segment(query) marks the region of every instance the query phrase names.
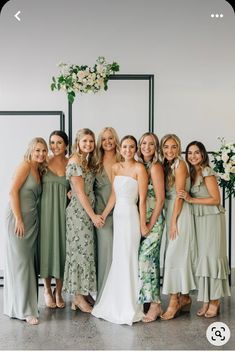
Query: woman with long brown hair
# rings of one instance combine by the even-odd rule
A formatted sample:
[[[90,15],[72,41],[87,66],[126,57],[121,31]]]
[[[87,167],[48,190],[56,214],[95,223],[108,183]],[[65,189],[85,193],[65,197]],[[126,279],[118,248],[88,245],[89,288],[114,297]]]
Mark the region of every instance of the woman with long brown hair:
[[[186,160],[189,166],[192,184],[190,194],[185,190],[181,190],[177,195],[192,205],[196,229],[196,234],[198,246],[198,258],[196,272],[196,276],[198,283],[198,300],[203,302],[202,307],[198,310],[197,315],[209,318],[214,317],[219,313],[220,307],[220,298],[231,295],[228,281],[229,267],[227,257],[226,234],[225,210],[220,204],[220,194],[215,172],[210,168],[208,154],[203,143],[196,141],[189,143],[186,149]]]
[[[68,136],[64,131],[56,130],[49,135],[49,146],[52,154],[49,158],[47,170],[42,179],[42,191],[40,215],[40,276],[44,282],[44,297],[47,308],[65,308],[65,303],[61,294],[63,281],[65,258],[65,252],[66,238],[65,234],[66,226],[66,218],[67,194],[69,186],[68,180],[66,180],[65,171],[68,161],[67,153],[68,141]],[[56,286],[53,293],[51,287],[51,279],[55,277]]]
[[[134,157],[137,150],[137,141],[133,136],[129,135],[122,138],[120,145],[120,150],[123,160],[113,165],[112,170],[112,177],[113,185],[112,192],[107,205],[102,214],[104,221],[114,206],[113,219],[114,230],[113,233],[113,258],[111,266],[102,294],[98,303],[94,307],[92,314],[97,317],[107,320],[113,323],[130,325],[142,319],[143,315],[142,305],[138,303],[138,252],[141,234],[145,235],[149,231],[146,225],[146,199],[148,179],[147,174],[143,165],[135,160]],[[139,197],[139,212],[138,214],[137,201]]]

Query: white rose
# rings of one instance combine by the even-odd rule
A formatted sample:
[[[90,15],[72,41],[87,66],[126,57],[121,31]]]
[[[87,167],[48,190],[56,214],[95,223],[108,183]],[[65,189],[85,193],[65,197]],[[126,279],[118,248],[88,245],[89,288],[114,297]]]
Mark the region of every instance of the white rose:
[[[97,72],[101,74],[103,71],[103,65],[98,64],[96,68]]]
[[[229,160],[229,155],[228,157],[227,153],[222,153],[221,159],[225,162],[227,162],[228,158]]]
[[[85,71],[78,71],[77,76],[80,81],[83,81],[81,80],[85,77],[84,72]]]
[[[235,173],[235,166],[233,166],[230,170],[231,173]]]
[[[229,181],[230,179],[230,178],[229,174],[224,174],[221,176],[221,180],[222,179],[226,181]]]
[[[219,161],[221,160],[221,156],[217,155],[219,156],[216,156],[216,160]]]

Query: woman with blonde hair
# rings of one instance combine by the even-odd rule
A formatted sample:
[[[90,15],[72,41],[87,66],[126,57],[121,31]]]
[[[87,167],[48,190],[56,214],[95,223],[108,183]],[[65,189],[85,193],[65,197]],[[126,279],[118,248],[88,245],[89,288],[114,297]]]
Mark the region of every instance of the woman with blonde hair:
[[[164,178],[163,168],[158,158],[159,142],[158,138],[154,133],[148,132],[142,135],[139,141],[137,155],[140,162],[144,164],[148,174],[147,210],[147,226],[149,231],[142,239],[139,250],[139,277],[140,283],[139,304],[150,303],[150,306],[147,313],[143,319],[144,322],[153,322],[162,313],[161,309],[160,286],[160,251],[161,241],[165,223],[165,220],[163,214],[163,209],[165,197]]]
[[[72,149],[72,155],[69,160],[66,170],[66,176],[70,183],[72,194],[70,202],[66,210],[66,256],[63,289],[74,296],[71,309],[75,310],[78,308],[84,312],[91,313],[92,307],[87,301],[90,295],[96,293],[96,271],[95,260],[94,237],[94,225],[97,227],[102,226],[104,222],[101,215],[96,215],[93,209],[95,200],[93,189],[96,168],[95,161],[95,135],[89,128],[83,128],[78,131]]]
[[[36,137],[31,141],[25,154],[24,159],[16,170],[13,179],[10,191],[10,203],[7,212],[6,227],[7,225],[6,238],[6,257],[4,273],[4,313],[10,317],[23,320],[32,325],[38,324],[37,286],[37,282],[35,270],[35,259],[37,239],[39,230],[39,202],[41,191],[41,179],[46,167],[46,159],[48,151],[47,145],[44,139],[40,137]]]
[[[196,289],[195,276],[195,269],[197,257],[197,248],[195,234],[194,222],[192,212],[191,205],[177,197],[177,191],[182,190],[190,191],[190,175],[186,163],[181,157],[181,143],[179,138],[174,134],[166,134],[161,141],[161,154],[163,162],[163,166],[165,173],[166,197],[165,207],[166,213],[166,236],[167,244],[165,257],[163,287],[162,294],[170,294],[170,301],[167,310],[161,317],[162,321],[172,319],[178,315],[182,311],[189,311],[191,304],[191,299],[189,295],[190,291]]]
[[[100,132],[97,139],[97,169],[94,186],[95,198],[95,212],[98,214],[102,214],[107,204],[112,191],[111,174],[112,166],[120,160],[119,141],[117,133],[113,127],[105,127]],[[108,275],[112,260],[113,232],[113,215],[111,211],[106,219],[104,226],[100,228],[96,228],[97,242],[97,295],[96,302],[98,303],[101,295]]]
[[[209,318],[215,317],[219,313],[220,307],[220,299],[225,296],[230,296],[230,290],[228,280],[228,275],[230,271],[227,257],[226,234],[225,210],[220,204],[220,193],[216,178],[216,174],[209,165],[209,157],[204,145],[200,142],[194,141],[189,143],[186,149],[186,160],[189,166],[192,184],[190,194],[184,190],[179,191],[178,196],[187,202],[192,204],[193,211],[196,229],[196,234],[198,245],[198,259],[196,272],[196,276],[198,283],[198,300],[203,302],[202,307],[198,310],[197,315]]]

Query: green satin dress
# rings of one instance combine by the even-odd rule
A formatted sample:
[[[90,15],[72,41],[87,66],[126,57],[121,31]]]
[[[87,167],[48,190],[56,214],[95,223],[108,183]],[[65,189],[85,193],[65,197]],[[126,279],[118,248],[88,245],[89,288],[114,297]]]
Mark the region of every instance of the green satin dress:
[[[4,313],[10,317],[24,320],[28,316],[38,317],[37,292],[37,283],[35,269],[35,263],[36,245],[39,228],[39,202],[41,191],[41,184],[38,184],[32,174],[30,172],[19,192],[20,204],[20,208],[22,213],[23,221],[25,228],[25,234],[23,238],[20,238],[15,235],[15,219],[10,204],[7,210],[6,225],[6,250],[4,274]]]
[[[165,257],[163,285],[162,294],[174,294],[178,293],[187,294],[192,290],[196,290],[196,283],[195,274],[197,259],[197,246],[194,222],[191,204],[184,202],[180,213],[177,220],[178,235],[173,241],[169,237],[170,225],[176,197],[177,197],[176,192],[175,185],[166,190],[165,210],[166,212],[166,235],[167,245]],[[185,190],[189,192],[190,188],[190,177],[187,177],[186,181]],[[178,161],[174,167],[178,167]]]
[[[66,217],[67,195],[69,187],[69,183],[65,176],[58,176],[49,169],[43,177],[42,182],[42,188],[40,225],[40,278],[54,277],[63,280],[66,250]]]
[[[96,301],[97,304],[99,300],[103,291],[110,268],[112,261],[113,237],[113,213],[112,210],[106,219],[105,224],[102,228],[98,229],[96,227],[97,253],[97,287],[98,291]],[[111,183],[105,170],[103,168],[96,176],[94,185],[95,199],[95,210],[96,214],[101,214],[105,208],[108,202],[111,193],[112,187]]]
[[[198,301],[209,302],[209,300],[216,300],[222,297],[231,295],[228,280],[229,268],[227,256],[226,234],[225,209],[221,206],[211,205],[193,204],[193,212],[195,221],[197,242],[198,244],[198,259],[196,271],[196,276],[198,288]],[[202,172],[202,176],[197,179],[191,190],[191,194],[193,198],[206,198],[210,197],[205,182],[205,177],[215,175],[214,171],[209,167],[205,167]]]

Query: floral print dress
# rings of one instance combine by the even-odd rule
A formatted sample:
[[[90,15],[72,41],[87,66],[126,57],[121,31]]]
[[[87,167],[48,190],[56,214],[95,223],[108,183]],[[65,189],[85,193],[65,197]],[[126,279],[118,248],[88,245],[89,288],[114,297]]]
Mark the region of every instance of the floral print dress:
[[[78,294],[87,295],[96,292],[96,278],[94,232],[94,227],[90,218],[81,204],[78,198],[71,182],[71,176],[83,176],[84,182],[85,192],[89,200],[92,207],[94,207],[94,199],[93,186],[95,175],[92,171],[86,171],[79,165],[75,163],[70,163],[66,169],[66,177],[70,182],[72,193],[72,198],[66,210],[66,257],[63,290],[71,294]]]
[[[165,220],[162,212],[157,221],[153,227],[150,233],[146,238],[142,240],[139,250],[139,278],[140,282],[139,301],[140,304],[153,302],[160,303],[160,249],[162,236],[164,228]],[[147,222],[149,221],[155,206],[156,201],[154,189],[150,178],[148,186],[147,199]]]

